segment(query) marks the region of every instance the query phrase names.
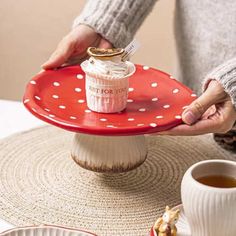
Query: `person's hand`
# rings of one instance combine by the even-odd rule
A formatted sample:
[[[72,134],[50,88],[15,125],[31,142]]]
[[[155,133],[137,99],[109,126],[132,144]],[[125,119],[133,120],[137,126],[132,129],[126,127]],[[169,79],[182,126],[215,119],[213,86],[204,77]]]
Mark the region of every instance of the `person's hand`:
[[[111,48],[112,44],[97,33],[93,29],[88,26],[84,25],[80,25],[75,28],[67,35],[61,40],[56,49],[52,54],[48,60],[42,66],[44,70],[57,68],[61,66],[77,64],[83,61],[87,56],[87,48],[91,46],[103,48]]]
[[[179,135],[183,136],[192,135],[198,135],[208,133],[225,133],[229,131],[235,123],[236,117],[236,111],[228,94],[224,90],[220,83],[215,80],[211,80],[205,92],[201,96],[191,103],[189,107],[182,113],[182,119],[185,124],[180,125],[169,130],[158,133],[156,134],[171,135]]]

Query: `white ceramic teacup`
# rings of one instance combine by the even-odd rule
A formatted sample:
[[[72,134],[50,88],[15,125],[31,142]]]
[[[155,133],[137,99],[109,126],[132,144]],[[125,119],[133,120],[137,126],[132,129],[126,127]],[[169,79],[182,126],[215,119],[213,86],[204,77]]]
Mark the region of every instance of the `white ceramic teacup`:
[[[205,176],[218,175],[222,175],[236,178],[236,162],[224,160],[207,160],[195,164],[188,169],[183,178],[181,186],[181,196],[185,214],[188,220],[191,230],[191,235],[194,236],[236,236],[236,187],[228,188],[223,188],[213,187],[200,183],[197,179]]]

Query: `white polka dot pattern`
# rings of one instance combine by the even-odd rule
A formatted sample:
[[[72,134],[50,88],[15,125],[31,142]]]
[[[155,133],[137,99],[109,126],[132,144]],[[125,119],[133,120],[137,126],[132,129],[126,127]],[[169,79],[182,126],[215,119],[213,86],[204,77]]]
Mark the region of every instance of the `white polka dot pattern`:
[[[139,111],[141,112],[145,112],[147,110],[144,108],[140,108]]]
[[[54,82],[53,85],[57,87],[61,85],[60,84],[59,82]]]
[[[83,79],[85,77],[81,74],[77,74],[77,79]]]
[[[67,69],[70,76],[66,77],[61,73],[65,68],[55,72],[55,77],[50,75],[46,79],[42,78],[47,74],[47,71],[37,76],[37,80],[32,79],[29,83],[29,89],[35,92],[26,95],[23,101],[26,107],[38,114],[44,120],[51,119],[50,121],[58,124],[63,128],[78,132],[82,131],[85,133],[101,134],[103,131],[106,134],[126,134],[127,131],[131,134],[139,134],[139,129],[142,133],[149,132],[153,132],[153,128],[158,131],[164,129],[161,127],[171,127],[172,122],[175,125],[182,122],[181,115],[184,109],[196,98],[196,94],[187,89],[178,82],[171,76],[146,66],[136,66],[136,73],[129,79],[129,83],[127,103],[127,107],[124,111],[110,114],[93,112],[87,107],[85,92],[85,77],[79,66],[72,69]],[[112,105],[107,102],[106,106]],[[71,72],[75,69],[75,73]]]
[[[114,128],[114,125],[108,125],[105,127],[110,128]]]
[[[156,127],[158,125],[155,123],[150,123],[151,128],[152,127]]]
[[[72,116],[70,116],[70,119],[74,120],[78,119],[76,117]]]
[[[134,121],[136,119],[132,118],[128,118],[128,121]]]
[[[158,101],[158,98],[152,98],[152,101]]]
[[[174,89],[173,92],[175,94],[179,92],[179,89]]]
[[[171,107],[169,106],[171,105],[167,104],[162,107],[166,109],[169,108]]]
[[[75,88],[76,93],[77,92],[81,92],[82,91],[81,88]]]

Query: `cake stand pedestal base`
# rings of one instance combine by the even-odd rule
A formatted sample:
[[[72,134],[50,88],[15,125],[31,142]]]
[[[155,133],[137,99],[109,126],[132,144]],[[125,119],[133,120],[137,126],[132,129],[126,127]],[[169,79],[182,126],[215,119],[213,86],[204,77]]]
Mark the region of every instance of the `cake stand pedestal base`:
[[[71,155],[75,162],[82,167],[86,169],[98,172],[109,173],[119,173],[128,171],[134,169],[140,165],[145,161],[147,154],[147,148],[146,141],[144,135],[130,136],[109,136],[91,135],[76,133],[74,137],[72,150]]]

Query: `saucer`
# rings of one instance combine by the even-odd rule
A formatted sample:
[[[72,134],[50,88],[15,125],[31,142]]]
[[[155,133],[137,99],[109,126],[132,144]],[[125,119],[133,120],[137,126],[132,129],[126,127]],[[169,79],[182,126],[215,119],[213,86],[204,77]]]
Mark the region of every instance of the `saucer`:
[[[176,225],[178,231],[177,232],[177,236],[191,236],[191,233],[189,224],[186,217],[184,213],[183,205],[181,205],[183,204],[179,205],[173,208],[173,210],[181,209],[180,210],[180,214],[179,219]]]
[[[180,214],[179,219],[176,225],[177,229],[177,236],[191,236],[191,233],[189,224],[184,213],[183,205],[181,204],[177,206],[172,209],[175,210],[180,209]],[[157,236],[156,232],[155,232],[152,227],[152,229],[150,235],[151,236]]]

